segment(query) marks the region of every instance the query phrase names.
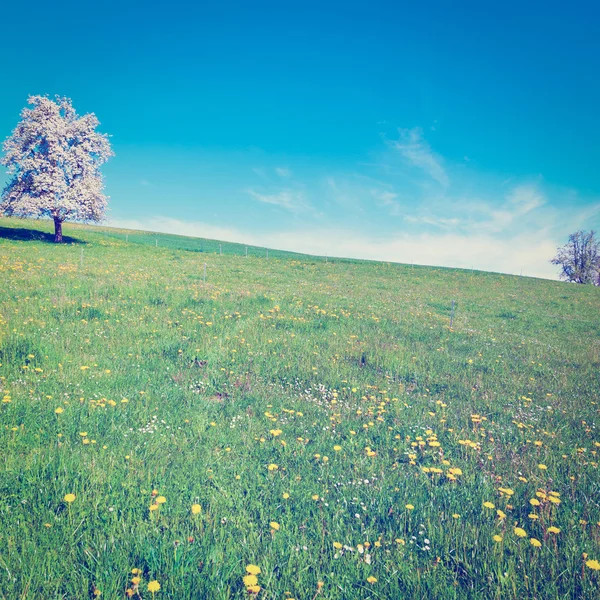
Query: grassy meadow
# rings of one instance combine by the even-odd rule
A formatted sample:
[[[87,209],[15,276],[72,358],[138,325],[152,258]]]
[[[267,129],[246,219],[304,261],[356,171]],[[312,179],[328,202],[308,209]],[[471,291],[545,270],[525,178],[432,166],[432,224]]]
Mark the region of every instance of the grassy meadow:
[[[290,600],[435,598],[535,599],[591,599],[600,597],[600,403],[600,288],[481,272],[324,258],[252,249],[246,259],[244,246],[207,241],[155,235],[65,224],[66,245],[49,244],[50,223],[0,219],[0,399],[0,596],[1,600],[116,598],[155,600],[252,598]],[[450,323],[452,299],[456,303],[452,329]]]

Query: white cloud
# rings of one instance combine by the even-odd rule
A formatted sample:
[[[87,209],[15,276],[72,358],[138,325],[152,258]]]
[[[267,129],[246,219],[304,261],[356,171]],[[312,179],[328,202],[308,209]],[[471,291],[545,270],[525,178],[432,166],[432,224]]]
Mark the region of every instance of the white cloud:
[[[374,198],[379,201],[379,205],[385,207],[389,208],[389,214],[393,216],[399,216],[401,213],[401,204],[396,199],[399,195],[388,190],[380,190],[374,189],[370,192]]]
[[[532,184],[522,184],[514,187],[508,195],[507,199],[509,202],[517,207],[516,215],[519,216],[527,213],[541,206],[546,203],[546,199],[538,187]]]
[[[262,193],[251,189],[246,192],[260,202],[281,207],[295,213],[311,210],[309,203],[306,200],[303,193],[295,190],[282,190],[276,193]]]
[[[279,177],[286,178],[288,178],[292,176],[292,172],[289,168],[285,167],[278,167],[274,169],[276,173]]]
[[[399,129],[400,140],[391,142],[391,146],[397,150],[409,163],[421,170],[444,187],[448,187],[450,182],[449,178],[443,165],[443,159],[432,150],[428,142],[424,139],[422,129],[417,127],[412,129]]]
[[[422,224],[429,225],[442,228],[452,228],[456,227],[461,223],[460,219],[456,218],[449,218],[426,216],[419,216],[405,215],[404,220],[410,223],[417,224]]]

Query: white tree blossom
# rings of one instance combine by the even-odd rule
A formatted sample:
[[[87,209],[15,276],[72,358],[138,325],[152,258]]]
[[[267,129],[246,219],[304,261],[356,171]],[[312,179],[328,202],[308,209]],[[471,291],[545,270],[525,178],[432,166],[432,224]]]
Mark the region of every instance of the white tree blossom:
[[[103,182],[99,167],[113,155],[107,135],[94,131],[100,122],[93,113],[82,116],[77,115],[69,98],[56,97],[55,101],[43,96],[30,96],[27,101],[34,108],[25,108],[21,113],[21,120],[3,146],[4,154],[0,161],[12,176],[2,193],[0,204],[0,213],[8,216],[53,218],[55,225],[55,242],[62,242],[62,224],[65,220],[82,221],[99,221],[104,215],[108,199],[102,192]]]
[[[592,230],[591,232],[580,231],[570,234],[568,243],[557,250],[557,254],[550,262],[561,267],[560,278],[574,283],[600,285],[600,241],[596,236],[596,232]]]

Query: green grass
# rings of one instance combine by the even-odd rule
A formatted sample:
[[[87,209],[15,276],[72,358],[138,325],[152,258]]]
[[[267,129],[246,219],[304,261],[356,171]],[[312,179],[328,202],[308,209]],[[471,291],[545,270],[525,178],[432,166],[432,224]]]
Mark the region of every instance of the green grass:
[[[217,242],[172,236],[148,234],[65,225],[70,244],[56,245],[47,242],[48,223],[0,220],[0,271],[3,277],[0,315],[0,599],[9,599],[125,598],[128,589],[150,600],[149,581],[161,583],[155,599],[248,598],[243,580],[247,564],[260,566],[258,598],[286,599],[419,598],[598,598],[600,574],[585,562],[600,559],[599,395],[600,337],[600,289],[482,272],[321,258],[258,250],[243,258],[242,245],[224,245],[220,256]],[[457,301],[453,329],[449,328],[451,300]],[[132,569],[141,569],[139,588],[134,590]],[[519,539],[514,526],[522,527],[528,535]],[[167,501],[150,511],[159,495]]]

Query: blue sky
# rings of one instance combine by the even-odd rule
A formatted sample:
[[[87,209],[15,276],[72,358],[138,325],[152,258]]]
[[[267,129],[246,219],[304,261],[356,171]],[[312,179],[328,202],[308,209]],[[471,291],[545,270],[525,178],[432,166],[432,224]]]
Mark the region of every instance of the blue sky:
[[[597,34],[600,10],[594,2],[506,2],[492,6],[484,2],[381,2],[125,3],[33,3],[4,7],[4,58],[0,99],[0,139],[9,136],[30,93],[70,96],[78,113],[95,112],[101,121],[100,131],[110,133],[116,155],[104,168],[112,224],[202,236],[315,253],[483,269],[554,278],[557,270],[547,262],[572,230],[600,228],[600,78],[600,38]]]

